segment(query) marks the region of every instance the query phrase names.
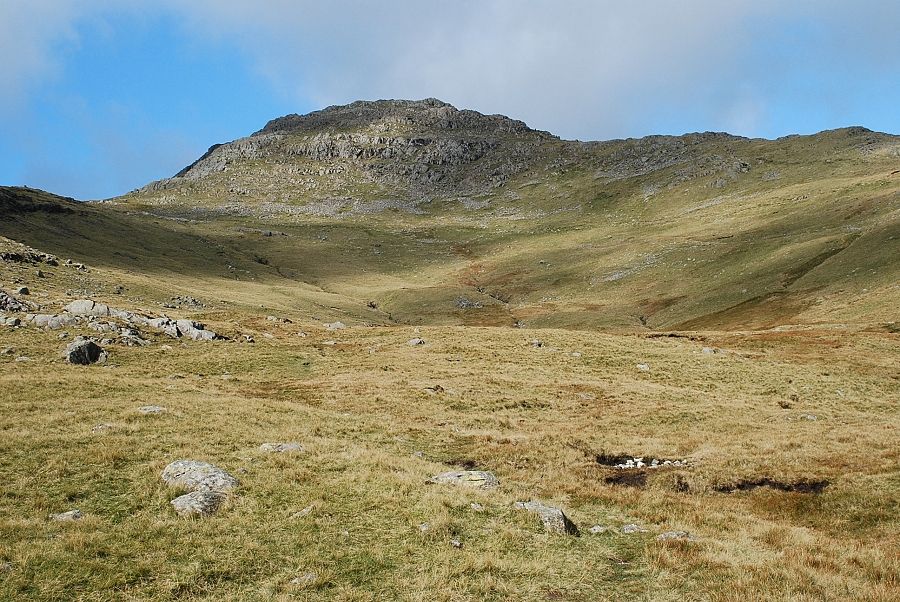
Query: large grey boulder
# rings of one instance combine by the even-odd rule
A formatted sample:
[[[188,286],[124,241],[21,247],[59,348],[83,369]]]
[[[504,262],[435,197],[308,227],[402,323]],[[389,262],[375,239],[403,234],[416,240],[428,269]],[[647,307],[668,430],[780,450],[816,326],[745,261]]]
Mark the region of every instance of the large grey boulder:
[[[178,515],[187,517],[194,516],[207,516],[216,512],[227,496],[223,493],[214,491],[194,491],[173,499],[170,503]]]
[[[28,323],[41,328],[48,328],[53,330],[70,326],[76,323],[76,318],[70,315],[40,314],[30,314],[26,316]]]
[[[498,478],[492,472],[473,470],[464,470],[460,471],[450,471],[438,474],[430,478],[428,482],[440,484],[451,484],[483,489],[493,489],[499,487],[500,483]]]
[[[69,303],[64,309],[70,314],[78,316],[82,316],[105,317],[110,315],[110,307],[102,303],[97,303],[89,299],[81,299]]]
[[[89,365],[98,362],[104,362],[108,356],[104,350],[92,340],[81,337],[77,337],[67,347],[65,351],[65,358],[69,363],[79,365]]]
[[[187,337],[193,340],[204,341],[214,340],[220,337],[213,331],[207,330],[203,324],[184,319],[180,319],[176,321],[177,329],[180,335]]]
[[[516,507],[538,515],[544,527],[548,532],[560,534],[579,535],[579,528],[558,508],[549,506],[537,501],[531,501],[527,502],[517,502]]]
[[[166,466],[161,475],[162,479],[168,486],[181,487],[190,491],[210,491],[222,493],[230,491],[239,484],[236,478],[219,467],[206,462],[190,460],[177,460]]]

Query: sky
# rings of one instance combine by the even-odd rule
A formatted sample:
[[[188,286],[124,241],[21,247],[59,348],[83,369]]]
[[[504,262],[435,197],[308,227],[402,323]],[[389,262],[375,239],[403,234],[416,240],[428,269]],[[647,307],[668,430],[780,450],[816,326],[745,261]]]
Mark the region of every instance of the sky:
[[[764,138],[856,125],[900,135],[900,3],[896,0],[649,0],[319,0],[0,0],[0,185],[26,185],[81,199],[109,198],[178,172],[212,145],[252,134],[276,117],[364,99],[437,97],[458,107],[508,115],[568,139],[596,140],[713,130]]]

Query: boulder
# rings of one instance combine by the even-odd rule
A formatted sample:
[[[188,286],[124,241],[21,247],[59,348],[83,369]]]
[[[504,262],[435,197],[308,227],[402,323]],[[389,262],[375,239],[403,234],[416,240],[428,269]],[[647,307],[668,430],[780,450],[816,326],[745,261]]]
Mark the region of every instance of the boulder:
[[[173,499],[170,503],[178,515],[187,517],[194,516],[207,516],[216,512],[221,505],[225,500],[227,496],[223,493],[215,491],[194,491]]]
[[[203,324],[184,319],[180,319],[176,321],[177,330],[180,335],[198,341],[205,341],[214,340],[220,337],[214,331],[206,330]]]
[[[177,460],[166,466],[161,475],[162,479],[168,486],[181,487],[190,491],[211,491],[223,493],[229,491],[238,485],[237,479],[222,469],[206,462],[190,460]]]
[[[76,318],[70,315],[30,314],[27,317],[29,323],[40,328],[47,328],[53,330],[70,326],[77,322]]]
[[[461,471],[450,471],[438,474],[429,479],[430,483],[459,485],[482,489],[493,489],[499,487],[500,483],[498,478],[492,472],[473,470],[463,470]]]
[[[92,340],[81,337],[77,337],[67,347],[65,351],[65,358],[69,363],[79,365],[87,365],[99,362],[103,362],[107,359],[108,355],[103,349]]]
[[[548,506],[538,501],[518,502],[517,507],[538,515],[544,527],[547,532],[579,536],[579,529],[559,508]]]
[[[105,317],[110,315],[110,308],[105,304],[101,303],[97,303],[89,299],[82,299],[71,302],[63,309],[72,315],[81,316]]]

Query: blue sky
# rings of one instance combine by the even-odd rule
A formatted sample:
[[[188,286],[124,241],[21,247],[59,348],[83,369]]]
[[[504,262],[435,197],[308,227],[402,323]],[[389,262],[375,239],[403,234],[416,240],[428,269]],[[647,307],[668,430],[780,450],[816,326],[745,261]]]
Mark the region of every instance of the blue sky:
[[[894,1],[774,0],[705,0],[622,2],[610,0],[459,0],[452,4],[422,0],[312,2],[307,0],[209,0],[140,2],[136,0],[3,0],[0,11],[0,153],[0,184],[32,186],[83,199],[107,198],[175,173],[215,143],[248,135],[276,116],[360,99],[437,97],[462,107],[509,115],[567,138],[598,139],[713,130],[767,138],[853,125],[900,134],[900,3]]]

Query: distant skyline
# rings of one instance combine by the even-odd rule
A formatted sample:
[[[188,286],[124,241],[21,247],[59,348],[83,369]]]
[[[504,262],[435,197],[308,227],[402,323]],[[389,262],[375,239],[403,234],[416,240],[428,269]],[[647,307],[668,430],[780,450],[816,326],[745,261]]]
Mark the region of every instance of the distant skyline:
[[[594,140],[699,131],[726,131],[744,136],[769,138],[855,125],[900,134],[900,3],[893,0],[754,0],[649,0],[626,3],[608,0],[462,0],[452,3],[423,0],[310,2],[301,0],[210,0],[141,2],[137,0],[3,0],[0,9],[0,183],[4,185],[27,185],[82,199],[108,198],[175,173],[213,145],[251,134],[273,118],[363,99],[437,97],[458,107],[503,114],[569,139]]]

